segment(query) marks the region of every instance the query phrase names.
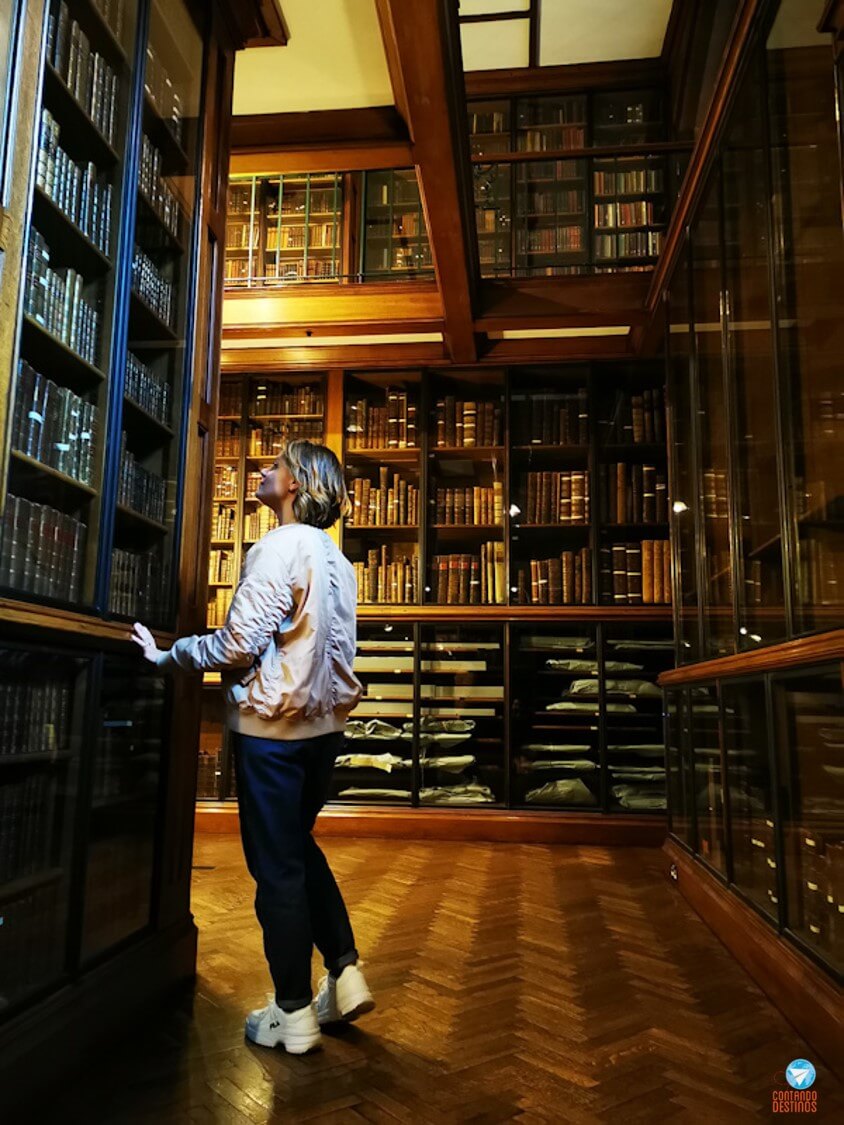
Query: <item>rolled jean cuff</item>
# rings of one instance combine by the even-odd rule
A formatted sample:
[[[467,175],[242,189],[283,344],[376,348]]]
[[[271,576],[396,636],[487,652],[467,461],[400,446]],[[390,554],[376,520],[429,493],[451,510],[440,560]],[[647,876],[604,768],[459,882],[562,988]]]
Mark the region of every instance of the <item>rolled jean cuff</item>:
[[[312,993],[305,998],[298,1000],[281,1002],[276,996],[276,1004],[279,1009],[288,1013],[294,1012],[311,1005],[313,998]]]
[[[356,963],[360,956],[355,948],[330,964],[326,963],[326,967],[330,974],[336,978],[346,966]]]

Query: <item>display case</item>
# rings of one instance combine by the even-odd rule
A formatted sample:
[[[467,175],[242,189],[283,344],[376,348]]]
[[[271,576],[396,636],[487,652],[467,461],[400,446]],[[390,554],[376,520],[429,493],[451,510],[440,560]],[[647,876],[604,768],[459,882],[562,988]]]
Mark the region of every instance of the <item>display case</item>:
[[[717,686],[696,686],[689,689],[689,744],[692,748],[693,792],[696,830],[696,845],[699,856],[710,866],[723,875],[727,873],[725,811],[719,700]]]
[[[67,943],[79,802],[80,766],[84,735],[85,698],[90,677],[90,662],[75,653],[28,649],[5,643],[0,648],[0,1013],[7,1016],[37,993],[56,984],[68,970]]]
[[[690,849],[694,846],[695,834],[694,807],[694,783],[689,745],[689,709],[687,692],[683,690],[665,691],[666,794],[669,818],[669,829],[672,835]]]
[[[512,166],[505,164],[474,164],[472,168],[476,226],[481,273],[485,276],[509,276],[513,268],[512,219]]]
[[[361,220],[361,275],[364,280],[434,276],[431,252],[415,168],[365,172],[363,179],[363,202]]]

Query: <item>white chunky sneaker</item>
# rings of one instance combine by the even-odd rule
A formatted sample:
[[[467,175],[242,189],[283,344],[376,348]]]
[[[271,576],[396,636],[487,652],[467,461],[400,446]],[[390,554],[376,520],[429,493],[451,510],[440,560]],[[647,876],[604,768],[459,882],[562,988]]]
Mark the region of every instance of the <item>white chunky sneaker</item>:
[[[341,1021],[352,1022],[375,1008],[375,1002],[361,970],[362,961],[345,967],[336,979],[328,974],[321,979],[316,1002],[317,1018],[320,1025]]]
[[[294,1054],[303,1054],[321,1044],[321,1035],[315,1008],[313,1003],[292,1012],[285,1012],[278,1007],[272,994],[268,994],[269,1003],[267,1007],[251,1012],[246,1020],[245,1035],[252,1042],[265,1047],[275,1047],[281,1043],[287,1052]]]

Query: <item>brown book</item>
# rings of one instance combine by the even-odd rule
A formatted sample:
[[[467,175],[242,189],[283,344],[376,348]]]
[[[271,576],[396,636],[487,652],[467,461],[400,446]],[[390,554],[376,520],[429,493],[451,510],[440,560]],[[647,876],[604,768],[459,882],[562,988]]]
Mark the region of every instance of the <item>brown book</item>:
[[[572,476],[571,472],[563,472],[561,476],[560,520],[561,523],[567,524],[572,522]]]
[[[476,446],[477,404],[473,401],[468,401],[464,403],[463,412],[463,443],[466,447]]]
[[[643,395],[637,394],[632,396],[631,402],[632,416],[632,438],[634,443],[640,443],[644,441]]]
[[[577,443],[581,445],[588,445],[588,397],[586,388],[581,388],[578,392],[577,396],[578,412],[578,430]]]
[[[539,561],[535,559],[530,559],[530,598],[531,604],[539,604]]]
[[[615,522],[622,524],[627,522],[627,465],[623,461],[616,464],[616,491]]]
[[[368,478],[364,478],[363,482],[361,504],[362,524],[367,525],[371,523],[370,508],[371,483]]]
[[[637,462],[629,466],[630,482],[631,504],[631,522],[642,522],[643,518],[643,466]]]
[[[493,548],[494,565],[495,587],[495,604],[502,604],[506,603],[505,562],[504,542],[500,540],[494,543]]]
[[[643,394],[643,410],[644,440],[647,444],[655,442],[654,431],[654,406],[653,391],[650,389],[646,389]]]
[[[446,446],[445,406],[445,400],[438,400],[436,406],[436,446]]]
[[[449,558],[446,554],[438,557],[438,595],[437,600],[438,604],[448,604],[449,566]]]
[[[654,542],[650,540],[642,540],[642,599],[644,604],[654,604]]]
[[[662,581],[663,575],[663,541],[656,539],[653,543],[653,598],[654,604],[662,604],[664,600],[663,595]]]
[[[541,475],[541,494],[539,518],[539,522],[543,524],[547,524],[551,522],[551,487],[552,473],[549,471],[543,471]]]
[[[624,543],[612,545],[612,587],[614,604],[627,604],[627,570],[626,547]]]
[[[573,523],[581,523],[585,521],[585,480],[583,471],[573,471],[571,474],[571,514]]]
[[[550,517],[549,522],[556,524],[560,522],[561,503],[561,485],[563,473],[554,473],[552,477],[552,482],[550,508]]]
[[[671,582],[671,564],[670,541],[666,539],[663,543],[663,603],[668,604],[672,603]],[[757,595],[756,604],[762,605],[761,564],[758,560],[754,560],[754,567],[758,566],[757,577]]]
[[[599,588],[601,603],[608,604],[614,602],[613,577],[613,568],[612,551],[609,546],[600,546],[599,551]]]
[[[627,582],[628,604],[635,605],[642,605],[642,551],[640,543],[631,542],[627,544],[626,554],[627,558]]]
[[[529,524],[536,523],[536,498],[537,494],[536,483],[536,474],[532,472],[528,472],[526,476],[525,499],[525,522]]]
[[[656,467],[651,465],[643,465],[642,470],[642,493],[641,498],[642,506],[640,519],[644,522],[653,522],[657,519],[656,506]]]
[[[470,563],[469,580],[469,603],[475,605],[479,604],[481,599],[480,580],[480,558],[473,556]]]
[[[581,604],[590,604],[592,600],[591,549],[586,547],[580,550],[579,555],[579,560],[581,568],[582,582],[582,593]]]
[[[563,604],[563,572],[562,559],[559,557],[553,557],[548,560],[549,582],[548,590],[549,604],[556,605]]]
[[[516,597],[518,605],[525,605],[529,604],[529,598],[527,574],[524,566],[519,566],[517,573],[517,593]]]
[[[455,421],[456,409],[456,405],[454,396],[446,396],[444,400],[445,428],[445,445],[452,449],[456,444],[456,426]]]
[[[657,522],[664,523],[668,521],[667,490],[666,474],[660,472],[655,475],[655,518]]]
[[[549,581],[549,564],[547,559],[538,560],[538,574],[539,572],[538,583],[539,605],[548,605]]]
[[[575,592],[575,577],[574,556],[572,551],[564,551],[561,556],[562,570],[562,603],[566,605],[574,604]]]
[[[388,523],[387,516],[388,468],[382,465],[379,469],[378,523],[384,525]]]

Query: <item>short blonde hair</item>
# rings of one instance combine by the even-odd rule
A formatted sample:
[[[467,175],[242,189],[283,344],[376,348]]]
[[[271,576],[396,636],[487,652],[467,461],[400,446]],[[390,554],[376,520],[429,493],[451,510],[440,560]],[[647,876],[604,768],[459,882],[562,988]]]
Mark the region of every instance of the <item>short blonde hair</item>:
[[[325,446],[302,439],[285,442],[280,454],[292,475],[299,485],[293,503],[293,512],[298,522],[323,529],[333,526],[341,516],[349,514],[351,506],[341,465],[335,453]]]

